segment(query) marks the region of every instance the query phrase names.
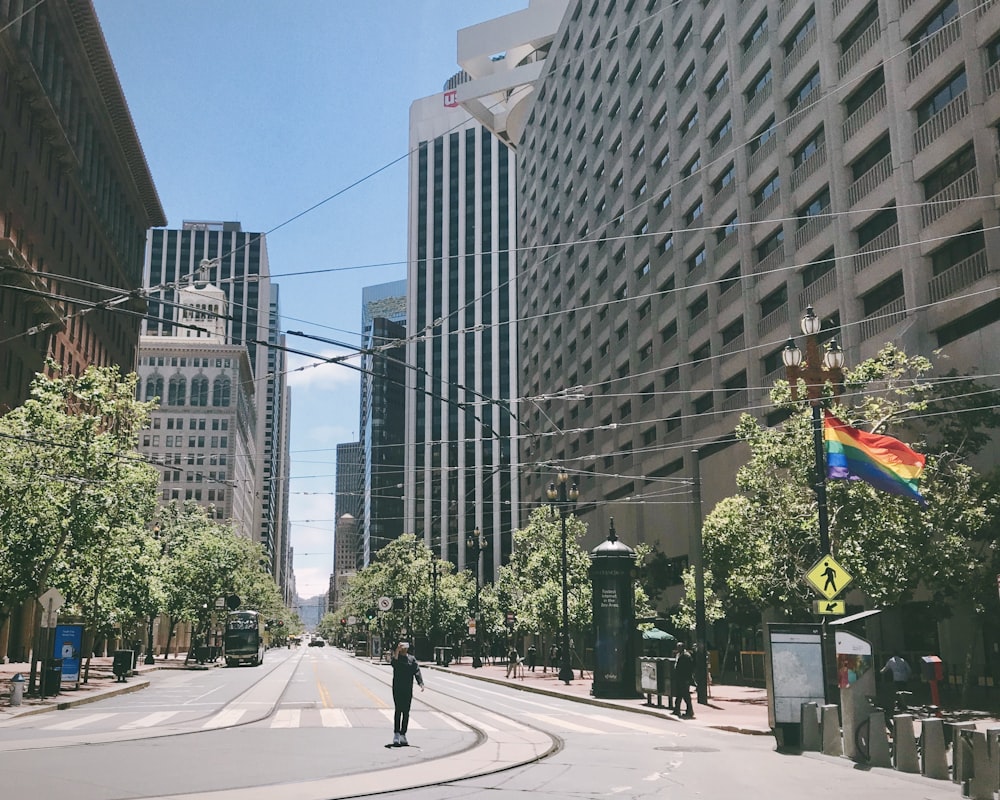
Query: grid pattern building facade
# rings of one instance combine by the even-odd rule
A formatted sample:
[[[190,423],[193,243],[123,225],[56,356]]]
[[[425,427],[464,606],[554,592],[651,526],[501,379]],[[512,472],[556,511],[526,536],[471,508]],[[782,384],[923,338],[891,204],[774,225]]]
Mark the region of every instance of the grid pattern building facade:
[[[364,566],[368,565],[378,550],[403,533],[404,438],[406,386],[405,379],[405,345],[401,344],[406,331],[406,281],[402,280],[364,288],[362,295],[361,411],[360,420],[362,464],[360,517],[357,521]]]
[[[484,579],[490,580],[510,553],[512,532],[518,525],[517,453],[511,437],[516,425],[509,400],[517,394],[514,201],[514,161],[512,151],[450,100],[450,91],[416,101],[410,110],[410,173],[407,346],[407,387],[405,530],[416,533],[442,558],[466,568],[466,538],[477,526],[492,544],[483,566]]]
[[[531,257],[519,278],[522,394],[533,398],[583,386],[580,399],[545,399],[528,418],[532,428],[558,434],[540,437],[535,461],[565,463],[588,501],[605,504],[588,521],[599,540],[612,514],[623,537],[660,544],[668,557],[687,551],[692,447],[700,447],[706,507],[735,490],[735,469],[747,452],[728,441],[741,413],[768,414],[768,389],[785,374],[780,352],[808,303],[824,321],[823,339],[836,336],[855,365],[892,341],[913,354],[943,349],[958,371],[999,372],[1000,274],[996,186],[1000,116],[1000,4],[994,0],[698,0],[676,3],[651,0],[571,2],[551,50],[518,151],[519,245]],[[550,475],[526,469],[522,494],[541,500]]]
[[[243,231],[240,222],[185,221],[180,229],[155,228],[148,231],[143,284],[150,289],[149,312],[143,323],[144,336],[177,336],[184,308],[180,298],[183,287],[206,282],[222,289],[226,299],[225,338],[227,343],[247,348],[257,403],[256,447],[252,453],[258,485],[256,490],[258,523],[255,537],[265,548],[270,572],[277,578],[281,565],[281,535],[287,524],[278,515],[287,515],[287,505],[282,504],[283,491],[287,460],[287,432],[282,430],[286,414],[283,406],[288,399],[281,357],[273,345],[280,345],[276,288],[270,282],[266,241],[263,234]]]
[[[60,363],[65,374],[79,374],[89,365],[118,365],[125,373],[134,369],[143,304],[127,294],[141,286],[143,235],[148,226],[164,224],[165,217],[92,3],[61,0],[39,4],[0,0],[0,413],[20,405],[28,396],[28,386],[48,356]]]
[[[356,570],[364,561],[358,550],[356,537],[354,533],[361,503],[362,475],[362,451],[360,442],[340,443],[336,447],[336,456],[335,519],[339,522],[345,515],[349,515],[352,521],[350,540],[352,549],[345,551],[346,544],[337,538],[334,551],[334,574],[343,569]]]

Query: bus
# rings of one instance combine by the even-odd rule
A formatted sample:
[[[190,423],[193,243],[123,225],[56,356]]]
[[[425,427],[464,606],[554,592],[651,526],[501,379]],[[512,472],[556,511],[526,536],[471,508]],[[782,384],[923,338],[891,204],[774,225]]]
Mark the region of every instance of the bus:
[[[227,667],[237,666],[243,663],[249,663],[252,667],[262,664],[266,641],[266,634],[257,611],[246,610],[229,612],[227,618],[224,639],[224,658]]]

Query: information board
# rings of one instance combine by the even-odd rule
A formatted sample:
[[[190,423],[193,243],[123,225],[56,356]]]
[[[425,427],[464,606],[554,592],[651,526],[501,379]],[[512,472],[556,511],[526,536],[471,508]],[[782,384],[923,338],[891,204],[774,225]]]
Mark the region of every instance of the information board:
[[[772,624],[768,625],[773,710],[775,723],[800,723],[802,703],[815,702],[821,706],[825,704],[824,683],[824,665],[822,655],[822,628],[817,625]]]

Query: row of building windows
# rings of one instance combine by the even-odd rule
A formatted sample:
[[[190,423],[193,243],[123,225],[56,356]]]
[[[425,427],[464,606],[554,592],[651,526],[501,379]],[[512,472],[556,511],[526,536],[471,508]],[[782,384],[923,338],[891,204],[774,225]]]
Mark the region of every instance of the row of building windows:
[[[190,405],[196,407],[209,405],[209,379],[204,376],[197,376],[191,379],[190,395],[188,395],[187,380],[184,376],[172,376],[167,385],[166,406],[181,406]],[[220,376],[215,378],[212,382],[211,403],[212,407],[228,407],[231,402],[231,382],[229,378]],[[163,402],[164,396],[164,377],[157,375],[147,378],[145,389],[145,401],[152,401],[158,398]]]
[[[193,417],[188,417],[188,430],[202,430],[225,431],[229,429],[229,419],[225,417],[213,417],[210,421],[212,425],[208,425],[209,420],[203,417]],[[152,429],[157,430],[164,428],[168,430],[184,430],[184,417],[163,417],[159,415],[155,415],[152,420]]]

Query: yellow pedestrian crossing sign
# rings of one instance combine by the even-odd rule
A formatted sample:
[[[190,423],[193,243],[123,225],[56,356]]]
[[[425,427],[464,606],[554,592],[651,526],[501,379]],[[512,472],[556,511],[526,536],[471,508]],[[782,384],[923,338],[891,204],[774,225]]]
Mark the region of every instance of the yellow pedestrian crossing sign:
[[[814,614],[821,615],[844,615],[846,612],[846,605],[845,601],[839,600],[814,600],[812,604]]]
[[[806,574],[806,580],[824,597],[828,600],[832,600],[843,591],[854,578],[840,565],[835,560],[830,553],[818,560]]]

